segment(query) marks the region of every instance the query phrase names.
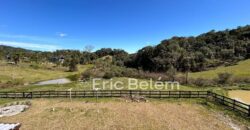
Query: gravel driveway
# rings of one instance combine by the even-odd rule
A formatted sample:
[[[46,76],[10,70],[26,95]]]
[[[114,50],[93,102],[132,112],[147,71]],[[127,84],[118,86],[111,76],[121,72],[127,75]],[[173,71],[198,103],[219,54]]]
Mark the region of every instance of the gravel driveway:
[[[34,85],[44,85],[57,84],[66,84],[72,82],[70,80],[65,78],[60,78],[62,79],[58,79],[43,81],[39,82]]]

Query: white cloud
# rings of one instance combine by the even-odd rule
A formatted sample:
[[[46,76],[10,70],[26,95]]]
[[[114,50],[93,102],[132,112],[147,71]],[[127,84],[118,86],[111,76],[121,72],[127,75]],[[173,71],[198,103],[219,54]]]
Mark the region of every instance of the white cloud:
[[[30,43],[24,42],[8,41],[0,41],[0,45],[4,45],[18,47],[29,49],[39,50],[52,51],[59,49],[60,49],[60,47],[55,45],[48,44],[44,44]]]
[[[56,34],[60,37],[66,37],[68,35],[66,33],[62,33],[60,32]]]

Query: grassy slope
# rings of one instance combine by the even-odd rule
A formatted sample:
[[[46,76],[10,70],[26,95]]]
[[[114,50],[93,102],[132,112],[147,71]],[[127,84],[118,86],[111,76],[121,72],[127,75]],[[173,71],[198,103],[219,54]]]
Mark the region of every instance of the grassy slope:
[[[237,64],[238,65],[230,66],[226,67],[222,66],[212,70],[200,72],[192,73],[190,73],[190,77],[195,78],[207,78],[209,79],[216,78],[218,73],[224,73],[226,72],[231,73],[236,77],[250,77],[250,59],[247,60],[243,61],[242,61]]]
[[[38,66],[40,67],[35,69],[29,66],[31,65],[23,63],[17,66],[11,65],[7,65],[6,63],[2,62],[0,62],[0,80],[1,82],[5,82],[15,80],[21,80],[25,83],[33,83],[39,81],[52,79],[61,78],[74,74],[81,72],[85,70],[91,66],[92,65],[83,65],[79,66],[79,71],[77,72],[66,72],[67,68],[62,67],[60,68],[53,68],[52,66],[46,65]]]
[[[19,86],[2,89],[0,91],[37,91],[54,90],[58,90],[56,91],[63,90],[61,91],[67,90],[70,88],[72,88],[72,90],[93,90],[93,81],[91,80],[84,82],[73,82],[69,84],[56,85],[52,85],[34,86],[36,85]],[[105,82],[110,82],[106,84],[104,88],[100,88],[102,87],[100,86],[97,88],[106,89],[116,89],[111,87],[110,83],[115,84],[117,80],[118,81],[123,83],[123,85],[117,85],[119,86],[126,90],[128,89],[153,90],[157,90],[155,86],[154,88],[154,81],[152,81],[152,85],[150,85],[150,80],[140,79],[138,79],[138,84],[143,81],[145,81],[149,83],[147,86],[139,88],[131,87],[130,89],[128,86],[129,79],[125,77],[114,77],[116,78],[112,78],[112,80],[106,79],[101,79],[98,83],[102,84]],[[203,90],[203,88],[196,88],[184,86],[180,86],[180,89],[183,90]],[[169,85],[168,88],[163,87],[158,90],[171,90],[171,88]],[[175,87],[174,90],[177,90],[177,87]],[[207,89],[209,89],[208,87]]]

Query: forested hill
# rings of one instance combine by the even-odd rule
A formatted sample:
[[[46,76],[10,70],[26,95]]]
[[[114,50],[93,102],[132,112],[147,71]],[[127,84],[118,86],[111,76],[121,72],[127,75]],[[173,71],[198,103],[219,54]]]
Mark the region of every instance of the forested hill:
[[[5,54],[8,53],[21,52],[25,53],[30,52],[32,52],[32,50],[29,50],[21,48],[14,47],[2,45],[0,43],[0,52]]]
[[[243,27],[239,27],[236,29],[220,31],[211,31],[207,33],[202,34],[196,37],[174,37],[170,39],[164,40],[159,44],[155,46],[148,46],[141,49],[135,54],[129,54],[125,51],[120,49],[103,48],[95,52],[75,50],[58,50],[54,52],[47,52],[33,51],[19,48],[15,48],[6,46],[0,46],[0,59],[6,59],[6,55],[11,60],[19,58],[21,59],[26,59],[27,61],[44,62],[44,61],[57,62],[62,58],[66,61],[70,61],[73,57],[77,63],[83,64],[90,63],[96,59],[107,55],[111,55],[113,63],[114,64],[121,66],[131,67],[148,71],[158,72],[175,71],[200,71],[205,70],[212,67],[216,67],[222,65],[228,65],[233,64],[238,61],[250,58],[250,25]],[[63,62],[67,64],[70,62]]]
[[[246,59],[250,57],[250,26],[243,27],[239,27],[236,29],[220,31],[216,32],[212,31],[200,35],[196,37],[174,37],[170,39],[164,40],[157,46],[148,46],[143,48],[139,50],[137,54],[132,56],[130,61],[125,64],[130,67],[141,68],[150,71],[157,71],[164,72],[171,69],[175,69],[179,71],[188,71],[186,70],[197,71],[206,70],[207,68],[214,67],[224,64],[227,65],[235,63],[237,61]]]

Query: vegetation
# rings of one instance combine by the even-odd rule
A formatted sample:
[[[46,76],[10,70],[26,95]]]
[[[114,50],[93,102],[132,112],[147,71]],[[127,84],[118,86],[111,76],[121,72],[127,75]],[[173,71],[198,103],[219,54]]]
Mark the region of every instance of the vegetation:
[[[239,27],[236,29],[220,31],[216,32],[213,30],[207,33],[202,34],[196,37],[174,37],[170,39],[164,40],[158,45],[154,46],[148,46],[143,48],[134,54],[129,54],[123,50],[119,49],[103,48],[95,52],[91,52],[93,48],[92,46],[86,46],[84,51],[74,50],[58,50],[54,52],[44,52],[27,50],[19,48],[15,48],[6,46],[0,46],[0,57],[9,61],[14,61],[16,64],[20,61],[41,63],[48,62],[52,62],[60,65],[69,66],[70,71],[76,71],[76,64],[86,64],[93,63],[97,59],[106,56],[112,56],[112,64],[119,66],[123,66],[135,68],[135,69],[153,72],[159,72],[163,73],[168,72],[175,73],[175,71],[184,72],[188,72],[190,71],[195,72],[207,70],[211,68],[223,65],[233,65],[239,61],[247,59],[250,57],[250,26],[246,26],[244,27]]]
[[[17,65],[14,65],[8,64],[5,62],[0,62],[0,86],[3,85],[8,85],[13,86],[13,84],[19,85],[23,85],[25,84],[34,83],[38,81],[48,80],[53,79],[67,77],[67,76],[75,74],[80,73],[91,67],[91,65],[79,65],[79,71],[77,72],[67,72],[67,68],[63,67],[58,67],[54,64],[42,64],[32,63],[34,64],[26,63],[19,63],[18,67]]]
[[[185,72],[188,71],[193,71],[193,72],[206,70],[212,67],[216,67],[222,65],[229,65],[233,64],[238,61],[250,58],[250,26],[246,26],[244,27],[239,27],[235,29],[215,32],[214,30],[196,37],[174,37],[170,39],[164,40],[157,46],[151,46],[145,47],[140,50],[136,54],[131,56],[132,57],[126,64],[127,66],[137,68],[141,68],[145,70],[157,72],[165,72],[173,66],[179,71]]]
[[[190,73],[190,77],[193,78],[197,78],[212,79],[217,77],[219,73],[226,73],[226,72],[231,74],[234,76],[232,77],[239,78],[245,78],[250,77],[250,61],[249,59],[247,60],[241,61],[236,64],[237,65],[227,66],[220,66],[216,68],[206,71],[196,72]]]

